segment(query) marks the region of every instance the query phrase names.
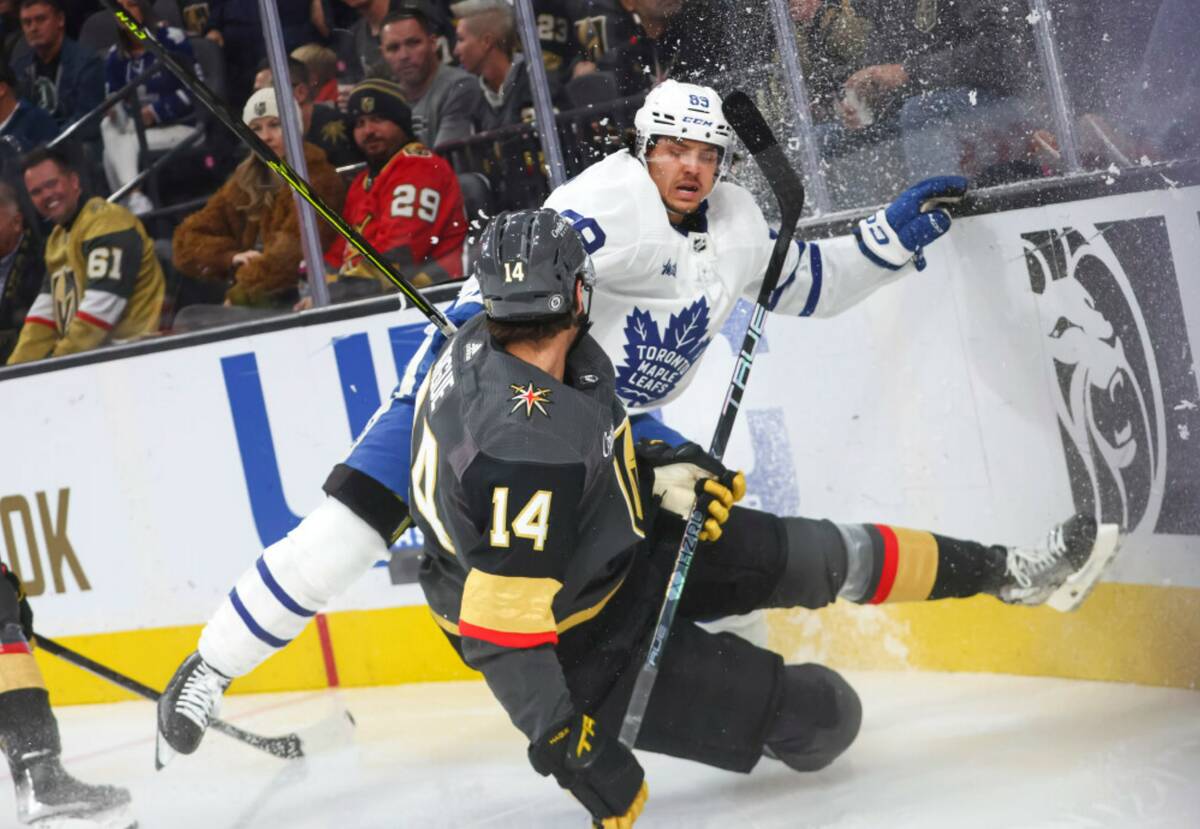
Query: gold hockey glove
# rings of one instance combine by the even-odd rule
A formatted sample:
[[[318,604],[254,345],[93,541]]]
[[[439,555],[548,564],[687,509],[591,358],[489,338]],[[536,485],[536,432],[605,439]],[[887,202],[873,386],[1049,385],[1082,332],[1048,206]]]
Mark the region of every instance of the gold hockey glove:
[[[686,443],[672,447],[660,441],[641,441],[636,448],[637,458],[653,469],[653,493],[664,509],[686,518],[694,508],[702,509],[706,516],[700,536],[700,541],[716,541],[721,537],[723,524],[728,520],[730,508],[744,496],[746,490],[743,472],[729,470],[695,443]]]

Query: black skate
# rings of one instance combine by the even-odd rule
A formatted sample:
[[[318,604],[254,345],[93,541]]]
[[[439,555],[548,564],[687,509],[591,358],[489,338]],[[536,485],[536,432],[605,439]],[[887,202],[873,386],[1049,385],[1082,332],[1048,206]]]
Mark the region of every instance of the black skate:
[[[1113,524],[1100,525],[1089,515],[1077,514],[1050,530],[1045,546],[1038,548],[1008,547],[1007,574],[1011,581],[999,590],[1000,600],[1013,604],[1035,605],[1044,604],[1062,612],[1074,610],[1086,597],[1116,554],[1120,539],[1119,527]]]
[[[218,672],[206,663],[196,651],[183,661],[170,681],[158,702],[158,732],[156,746],[156,767],[160,769],[177,753],[190,754],[196,750],[211,720],[219,711],[222,696],[231,680]]]
[[[18,820],[21,824],[47,829],[54,827],[95,827],[99,829],[130,829],[137,826],[130,809],[131,797],[126,789],[108,785],[89,785],[75,779],[62,767],[59,756],[48,750],[23,755],[13,765]]]

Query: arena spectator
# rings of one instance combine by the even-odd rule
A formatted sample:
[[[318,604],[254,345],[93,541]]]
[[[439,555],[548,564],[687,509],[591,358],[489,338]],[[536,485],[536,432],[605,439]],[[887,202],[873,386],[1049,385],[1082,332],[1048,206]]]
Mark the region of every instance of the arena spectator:
[[[464,70],[479,77],[481,96],[473,118],[476,129],[482,132],[504,126],[533,120],[533,98],[529,73],[524,54],[514,54],[516,43],[515,21],[512,7],[503,0],[462,0],[451,7],[458,20],[455,54]],[[550,79],[552,94],[558,93],[557,82]]]
[[[13,49],[22,34],[19,15],[19,0],[0,0],[0,63],[9,65]]]
[[[154,151],[168,150],[191,136],[196,129],[192,96],[172,71],[160,71],[139,84],[134,94],[109,110],[101,122],[104,170],[110,190],[115,191],[138,175],[141,146],[136,121],[141,123],[147,149]],[[105,68],[105,93],[110,94],[124,87],[156,63],[157,57],[120,26],[117,42],[107,53]],[[175,59],[185,66],[194,67],[195,61],[191,47],[183,31],[157,19],[148,0],[119,0],[121,6],[134,18],[153,31],[157,40],[167,48]],[[136,214],[146,213],[155,206],[140,189],[134,189],[125,197],[124,204]]]
[[[4,64],[0,64],[0,137],[7,139],[15,153],[22,154],[54,138],[59,131],[53,119],[48,113],[19,96],[16,80],[10,68]]]
[[[396,83],[370,78],[354,88],[349,99],[350,114],[355,120],[355,138],[369,165],[351,184],[343,216],[391,263],[418,287],[462,277],[462,248],[467,228],[462,197],[456,175],[447,162],[413,139],[412,115]],[[329,287],[336,300],[394,289],[389,281],[340,238],[327,253],[326,262],[337,271],[336,282]]]
[[[223,47],[227,70],[227,83],[231,104],[241,105],[252,90],[252,83],[259,64],[266,56],[265,45],[257,0],[209,0],[209,13],[205,35]],[[329,34],[328,28],[318,28],[318,23],[324,26],[324,14],[314,14],[314,0],[276,0],[286,50],[290,50],[307,43],[324,40]]]
[[[0,181],[0,363],[6,361],[14,346],[28,310],[36,297],[44,279],[44,262],[33,232],[26,228],[16,192],[9,184]]]
[[[179,272],[197,279],[228,283],[226,305],[288,309],[298,300],[298,283],[302,252],[297,209],[290,189],[256,155],[246,158],[200,211],[187,217],[173,234],[173,261]],[[285,150],[275,90],[268,86],[255,92],[246,103],[242,118],[269,147],[282,157]],[[340,212],[345,198],[345,186],[321,149],[308,142],[304,144],[309,183],[327,204]],[[325,221],[317,221],[323,250],[332,243],[337,234]]]
[[[291,89],[301,111],[305,140],[323,150],[330,163],[337,167],[354,164],[363,161],[362,156],[352,139],[352,126],[349,117],[334,107],[316,105],[310,98],[311,88],[308,82],[308,70],[302,63],[294,58],[289,58],[288,63]],[[256,76],[254,86],[255,90],[273,86],[272,71],[269,67],[263,67]]]
[[[1092,3],[1067,3],[1054,8],[1054,24],[1060,64],[1077,118],[1075,137],[1081,161],[1088,166],[1106,168],[1111,164],[1136,163],[1143,155],[1153,161],[1189,157],[1200,144],[1200,63],[1193,58],[1194,44],[1200,41],[1200,23],[1193,0],[1098,0]],[[1057,138],[1050,134],[1049,143],[1057,146]]]
[[[53,116],[60,129],[77,120],[98,105],[104,97],[104,74],[100,58],[65,35],[65,16],[58,0],[21,0],[20,19],[23,33],[30,50],[14,60],[13,69],[21,88],[21,95]],[[84,141],[99,141],[99,126],[94,120],[77,134]]]
[[[871,23],[860,16],[851,3],[825,3],[820,0],[789,0],[789,10],[796,30],[803,74],[806,81],[812,114],[817,122],[837,121],[840,117],[840,107],[844,93],[843,85],[848,77],[862,66],[873,28]]]
[[[579,58],[579,47],[570,13],[572,6],[579,6],[578,0],[532,0],[543,64],[552,83],[563,85],[571,76],[571,70]],[[511,10],[512,4],[506,4]]]
[[[712,82],[712,76],[731,65],[730,53],[735,47],[729,21],[724,15],[729,9],[718,0],[655,0],[619,0],[621,14],[608,2],[590,1],[598,13],[589,15],[591,21],[580,27],[586,36],[580,40],[592,45],[592,53],[596,52],[594,35],[586,37],[588,24],[596,31],[603,31],[603,41],[606,49],[596,58],[597,69],[616,73],[619,95],[626,96],[646,91],[668,77],[679,80]]]
[[[178,0],[183,26],[188,35],[198,37],[203,36],[208,29],[209,7],[208,0]]]
[[[341,76],[342,83],[354,84],[365,77],[387,77],[388,70],[380,48],[380,33],[384,20],[389,13],[408,12],[418,14],[428,21],[435,40],[438,59],[445,63],[452,62],[453,36],[454,28],[445,2],[432,3],[425,0],[343,0],[342,8],[351,7],[358,16],[349,27],[352,36],[349,42],[350,48],[338,57],[346,67]]]
[[[355,83],[367,76],[383,76],[387,71],[380,48],[380,35],[383,23],[390,10],[390,0],[341,0],[345,5],[355,10],[359,15],[356,21],[350,28],[352,48],[351,52],[339,56],[345,65],[341,81],[347,83]]]
[[[87,351],[114,339],[128,339],[153,333],[158,328],[164,293],[164,275],[151,241],[140,221],[125,208],[96,197],[85,199],[78,172],[60,153],[39,148],[28,155],[22,163],[25,187],[37,212],[54,225],[45,247],[45,280],[27,316],[16,346],[7,363],[12,364]]]
[[[894,122],[901,132],[908,177],[915,178],[946,172],[946,159],[963,155],[958,144],[963,137],[974,138],[983,123],[994,129],[1021,121],[1023,105],[1018,100],[1030,90],[1036,60],[1027,21],[1028,9],[1023,3],[998,4],[989,0],[960,0],[952,4],[931,4],[923,0],[855,0],[854,9],[872,27],[861,66],[844,82],[845,94],[839,108],[842,123],[850,131],[861,129],[870,121]],[[978,155],[992,149],[976,145],[971,153]]]
[[[621,6],[620,0],[577,0],[572,7],[570,20],[580,57],[572,69],[575,76],[596,70],[596,63],[604,54],[618,46],[616,30],[627,22],[631,16]]]
[[[392,78],[398,84],[411,111],[416,138],[430,148],[467,137],[472,133],[472,118],[479,105],[481,94],[476,79],[464,70],[443,64],[438,57],[437,37],[427,17],[412,8],[387,15],[381,29],[380,44]]]
[[[338,69],[338,57],[332,49],[315,43],[309,43],[301,46],[292,51],[291,56],[305,65],[308,75],[309,98],[316,104],[325,104],[335,107],[337,103]]]

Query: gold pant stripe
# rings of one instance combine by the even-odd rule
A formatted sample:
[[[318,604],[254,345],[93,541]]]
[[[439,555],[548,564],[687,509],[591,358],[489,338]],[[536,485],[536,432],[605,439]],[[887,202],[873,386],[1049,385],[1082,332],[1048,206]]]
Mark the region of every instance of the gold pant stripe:
[[[557,626],[557,632],[560,634],[597,616],[623,584],[623,578],[604,598],[594,605],[570,615]]]
[[[35,659],[32,654],[7,654],[0,657],[0,693],[30,688],[45,688],[43,677]]]
[[[938,549],[936,539],[928,532],[893,527],[898,546],[897,569],[894,584],[885,602],[922,601],[928,599],[935,582],[938,566]]]
[[[492,574],[476,568],[471,570],[465,582],[459,620],[481,628],[505,633],[528,634],[548,632],[556,629],[552,606],[554,597],[562,587],[562,583],[554,579],[504,576]]]
[[[557,633],[561,634],[581,624],[590,620],[599,614],[623,584],[623,579],[611,592],[594,605],[572,614],[556,626]],[[431,610],[431,614],[436,624],[444,630],[456,636],[462,636],[457,624],[446,619]]]

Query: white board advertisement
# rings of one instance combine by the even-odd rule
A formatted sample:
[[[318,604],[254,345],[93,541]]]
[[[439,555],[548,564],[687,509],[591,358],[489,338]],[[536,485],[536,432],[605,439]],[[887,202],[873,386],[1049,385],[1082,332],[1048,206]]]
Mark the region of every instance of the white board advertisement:
[[[1031,542],[1075,509],[1092,510],[1131,533],[1110,580],[1200,588],[1200,396],[1192,345],[1200,336],[1200,187],[1102,198],[968,218],[928,252],[929,265],[833,320],[770,318],[727,460],[748,471],[751,504],[780,513],[899,524],[990,542]],[[46,634],[91,633],[199,623],[206,619],[243,569],[324,497],[319,485],[396,382],[398,371],[422,337],[423,319],[411,310],[275,331],[7,379],[0,373],[0,416],[5,438],[0,471],[0,558],[14,563],[35,596]],[[742,336],[748,305],[710,343],[696,383],[662,414],[668,424],[707,445]],[[334,605],[336,610],[421,603],[411,575],[417,537],[411,532],[394,552]]]

